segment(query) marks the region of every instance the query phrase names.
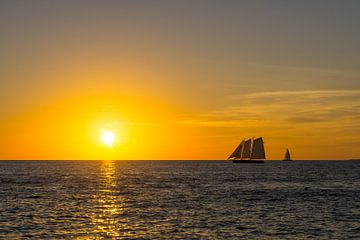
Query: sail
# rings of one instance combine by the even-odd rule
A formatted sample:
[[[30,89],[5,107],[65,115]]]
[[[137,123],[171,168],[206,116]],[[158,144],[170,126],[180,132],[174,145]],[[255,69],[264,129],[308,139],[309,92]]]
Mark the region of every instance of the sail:
[[[229,157],[228,159],[235,158],[241,158],[241,155],[244,144],[244,139],[239,145]]]
[[[259,138],[258,138],[253,141],[253,145],[251,155],[251,159],[264,159],[266,158],[265,155],[264,145],[262,137],[261,137]]]
[[[251,139],[247,139],[249,140],[245,141],[242,155],[242,158],[247,159],[249,159],[251,156]]]
[[[291,158],[289,150],[287,148],[284,158],[284,160],[291,160]]]

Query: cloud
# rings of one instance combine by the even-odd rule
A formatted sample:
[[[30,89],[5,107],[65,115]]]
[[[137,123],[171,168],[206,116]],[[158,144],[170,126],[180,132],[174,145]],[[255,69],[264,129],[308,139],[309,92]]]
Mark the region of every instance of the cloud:
[[[244,99],[248,101],[252,101],[261,99],[265,99],[280,100],[286,98],[291,100],[291,98],[296,97],[300,98],[300,100],[311,99],[337,98],[355,97],[360,98],[360,89],[355,89],[353,90],[316,90],[310,91],[281,91],[263,92],[251,93],[243,95],[234,95],[233,98],[236,99]]]
[[[232,96],[233,103],[221,109],[206,113],[202,113],[189,120],[183,121],[183,124],[190,124],[199,126],[222,127],[241,125],[258,125],[271,124],[271,122],[292,123],[297,123],[302,124],[341,121],[345,120],[350,121],[359,120],[360,116],[360,89],[352,90],[325,90],[303,91],[285,91],[263,92],[252,93]]]

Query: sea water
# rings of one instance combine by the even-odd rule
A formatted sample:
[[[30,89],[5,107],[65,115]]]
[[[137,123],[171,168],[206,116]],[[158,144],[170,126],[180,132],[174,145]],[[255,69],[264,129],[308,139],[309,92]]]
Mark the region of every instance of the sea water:
[[[42,239],[54,238],[59,239],[310,239],[360,239],[360,161],[296,161],[292,162],[268,161],[263,164],[234,164],[230,161],[0,161],[0,238],[13,239],[21,238]]]

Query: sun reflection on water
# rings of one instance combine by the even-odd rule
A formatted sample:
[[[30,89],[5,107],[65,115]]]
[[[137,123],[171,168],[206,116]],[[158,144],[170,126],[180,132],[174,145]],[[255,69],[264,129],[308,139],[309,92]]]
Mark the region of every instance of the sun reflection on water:
[[[124,200],[122,196],[120,196],[118,188],[118,184],[116,180],[116,165],[114,161],[102,161],[100,168],[99,188],[98,193],[94,200],[97,210],[92,214],[91,219],[95,231],[97,236],[115,239],[120,237],[122,234],[120,236],[121,229],[126,228],[126,222],[120,222],[119,216],[123,214],[123,204]]]

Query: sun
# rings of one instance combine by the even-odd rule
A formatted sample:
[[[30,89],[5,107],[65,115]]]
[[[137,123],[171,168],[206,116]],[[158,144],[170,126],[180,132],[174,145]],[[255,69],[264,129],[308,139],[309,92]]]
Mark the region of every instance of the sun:
[[[111,131],[102,131],[101,139],[103,143],[107,145],[108,147],[112,147],[116,139],[116,135]]]

